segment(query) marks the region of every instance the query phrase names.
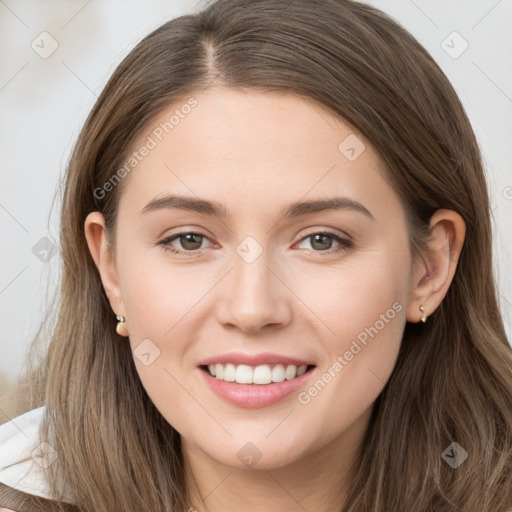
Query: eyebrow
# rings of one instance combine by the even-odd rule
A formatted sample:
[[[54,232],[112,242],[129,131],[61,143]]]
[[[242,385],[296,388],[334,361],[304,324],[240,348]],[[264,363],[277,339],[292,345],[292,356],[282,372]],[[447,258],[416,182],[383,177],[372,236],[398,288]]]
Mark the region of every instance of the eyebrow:
[[[284,218],[293,218],[316,213],[328,210],[350,210],[359,212],[372,219],[375,220],[373,216],[369,210],[357,201],[348,198],[340,197],[333,197],[324,199],[294,202],[284,207],[280,212],[280,216]],[[141,211],[142,214],[152,211],[163,209],[176,209],[190,211],[205,215],[223,218],[227,217],[228,213],[224,205],[218,202],[178,195],[169,195],[161,198],[151,200]]]

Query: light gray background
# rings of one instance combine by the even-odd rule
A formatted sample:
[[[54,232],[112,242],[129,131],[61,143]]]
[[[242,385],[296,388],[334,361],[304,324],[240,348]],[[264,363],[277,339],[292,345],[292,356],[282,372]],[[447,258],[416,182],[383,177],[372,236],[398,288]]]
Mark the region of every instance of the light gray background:
[[[0,397],[20,373],[28,345],[36,330],[46,304],[47,291],[53,287],[59,274],[60,257],[49,252],[45,258],[43,237],[58,243],[58,200],[50,217],[54,193],[61,180],[72,146],[93,103],[116,66],[141,38],[165,21],[184,13],[199,10],[205,3],[200,1],[154,0],[123,1],[103,0],[58,1],[54,0],[0,0],[0,241]],[[405,26],[427,49],[445,72],[457,91],[471,120],[484,155],[495,220],[496,269],[502,306],[509,337],[511,333],[512,273],[510,261],[512,245],[511,221],[512,217],[512,85],[512,0],[389,0],[367,2],[387,12]],[[48,58],[42,58],[30,45],[40,44],[40,52],[49,51],[51,41],[40,43],[41,32],[49,32],[59,46]],[[464,39],[469,46],[461,55],[456,56],[464,47]]]

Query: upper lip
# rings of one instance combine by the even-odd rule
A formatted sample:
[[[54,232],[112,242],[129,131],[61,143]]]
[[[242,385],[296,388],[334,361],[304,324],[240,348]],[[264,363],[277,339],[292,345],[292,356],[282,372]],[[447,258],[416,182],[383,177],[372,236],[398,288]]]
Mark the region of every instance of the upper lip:
[[[275,364],[294,365],[298,366],[305,365],[315,365],[314,362],[309,361],[283,355],[271,353],[250,354],[236,353],[229,353],[212,357],[205,359],[198,364],[198,366],[206,366],[214,364],[224,364],[231,363],[235,365],[245,364],[250,366],[254,366]]]

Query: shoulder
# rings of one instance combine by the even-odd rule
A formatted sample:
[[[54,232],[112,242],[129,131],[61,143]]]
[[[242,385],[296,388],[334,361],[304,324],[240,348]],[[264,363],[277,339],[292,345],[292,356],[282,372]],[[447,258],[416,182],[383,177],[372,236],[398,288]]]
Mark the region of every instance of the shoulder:
[[[51,493],[44,470],[57,459],[57,452],[46,442],[41,443],[39,435],[39,428],[45,412],[45,407],[39,407],[10,420],[0,426],[0,483],[24,493],[48,499],[52,499]]]

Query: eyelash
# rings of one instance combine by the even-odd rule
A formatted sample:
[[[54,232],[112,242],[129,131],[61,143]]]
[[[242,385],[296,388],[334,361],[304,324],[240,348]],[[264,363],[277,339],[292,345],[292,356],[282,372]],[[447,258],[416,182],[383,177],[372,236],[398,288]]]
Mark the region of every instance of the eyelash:
[[[321,251],[309,250],[315,253],[322,253],[333,254],[348,250],[354,245],[349,239],[343,238],[333,232],[327,231],[312,232],[298,241],[301,242],[318,234],[326,235],[340,243],[338,248]],[[202,233],[188,231],[184,231],[173,235],[162,240],[158,244],[163,246],[163,249],[177,255],[184,256],[195,256],[201,253],[202,249],[184,251],[172,248],[167,245],[174,240],[186,235],[195,235],[206,238],[208,237]]]

